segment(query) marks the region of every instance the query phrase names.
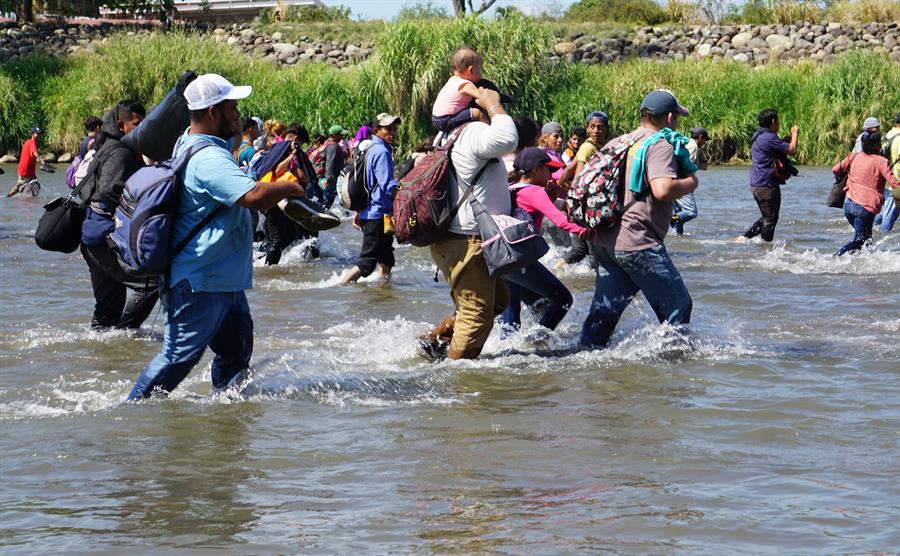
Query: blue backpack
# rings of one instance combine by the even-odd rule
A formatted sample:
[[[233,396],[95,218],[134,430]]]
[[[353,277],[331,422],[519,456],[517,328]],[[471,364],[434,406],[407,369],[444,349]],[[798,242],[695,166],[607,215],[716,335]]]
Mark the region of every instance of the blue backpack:
[[[115,229],[109,236],[111,245],[118,254],[120,265],[131,271],[154,273],[166,271],[174,258],[226,205],[221,205],[210,213],[175,246],[171,247],[172,233],[182,184],[177,174],[193,155],[212,144],[204,143],[189,148],[174,158],[142,168],[128,178],[118,206],[115,211]]]

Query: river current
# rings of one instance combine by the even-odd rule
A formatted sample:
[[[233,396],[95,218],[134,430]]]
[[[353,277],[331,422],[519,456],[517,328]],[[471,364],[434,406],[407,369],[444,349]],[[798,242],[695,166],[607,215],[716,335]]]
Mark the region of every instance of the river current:
[[[415,355],[415,338],[452,309],[447,285],[436,282],[427,250],[399,246],[393,282],[335,287],[340,270],[354,261],[362,237],[347,222],[322,236],[323,258],[307,263],[294,248],[277,267],[256,266],[249,298],[255,324],[253,379],[241,393],[209,395],[209,353],[168,400],[123,404],[139,371],[159,349],[164,317],[156,310],[138,333],[90,331],[93,300],[86,266],[80,256],[42,252],[31,237],[43,204],[65,190],[61,165],[55,174],[40,173],[42,196],[0,200],[0,475],[0,551],[4,554],[82,553],[231,554],[466,553],[813,554],[898,552],[900,546],[900,231],[876,233],[872,247],[854,256],[830,257],[853,233],[840,211],[824,207],[832,176],[826,168],[805,168],[786,187],[775,243],[733,241],[758,215],[742,168],[715,168],[702,174],[697,197],[701,216],[666,243],[694,299],[692,332],[687,337],[658,324],[641,296],[627,310],[608,349],[545,358],[530,341],[536,322],[525,309],[523,332],[503,340],[495,329],[480,360],[428,364]],[[594,278],[584,262],[561,274],[576,299],[572,310],[549,340],[551,349],[574,345],[592,294]],[[0,184],[8,190],[16,168],[6,165]],[[560,255],[552,249],[544,263],[554,263]]]

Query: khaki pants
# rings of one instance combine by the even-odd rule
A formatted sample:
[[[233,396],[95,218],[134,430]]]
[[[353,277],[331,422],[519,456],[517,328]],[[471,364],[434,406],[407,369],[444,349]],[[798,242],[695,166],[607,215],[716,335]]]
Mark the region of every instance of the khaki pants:
[[[508,292],[504,280],[490,277],[484,260],[481,240],[476,238],[467,239],[451,239],[433,243],[430,248],[433,259],[449,282],[452,297],[457,311],[454,329],[447,356],[452,359],[474,359],[480,354],[493,326],[494,318],[504,310],[508,302]]]

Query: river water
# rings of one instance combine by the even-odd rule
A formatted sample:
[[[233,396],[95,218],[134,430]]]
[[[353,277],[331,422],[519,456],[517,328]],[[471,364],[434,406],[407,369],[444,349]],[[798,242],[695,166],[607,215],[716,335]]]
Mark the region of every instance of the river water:
[[[688,338],[659,325],[640,296],[626,313],[609,349],[554,358],[538,356],[528,339],[535,321],[526,313],[523,333],[502,341],[494,330],[481,360],[427,364],[415,355],[414,338],[451,309],[447,286],[435,282],[427,251],[401,246],[392,285],[369,281],[342,289],[334,285],[341,269],[353,262],[361,237],[348,223],[323,235],[323,259],[304,263],[295,249],[275,268],[256,267],[250,301],[255,323],[254,378],[242,395],[209,395],[209,353],[170,399],[123,405],[137,373],[159,348],[163,317],[155,312],[139,333],[89,331],[92,297],[86,267],[80,256],[41,252],[31,238],[43,202],[64,191],[62,166],[55,174],[42,174],[42,197],[0,200],[0,421],[0,552],[7,554],[75,553],[194,554],[500,553],[803,554],[897,552],[900,548],[900,233],[876,233],[874,245],[862,254],[834,260],[830,254],[853,235],[839,211],[823,206],[831,180],[827,169],[807,168],[784,189],[784,206],[774,245],[732,241],[758,214],[741,168],[716,168],[704,173],[697,196],[701,214],[682,237],[666,241],[694,299],[693,331]],[[550,340],[551,348],[575,343],[592,291],[592,275],[584,263],[564,271],[576,304]],[[1,184],[7,189],[16,169],[8,165]]]

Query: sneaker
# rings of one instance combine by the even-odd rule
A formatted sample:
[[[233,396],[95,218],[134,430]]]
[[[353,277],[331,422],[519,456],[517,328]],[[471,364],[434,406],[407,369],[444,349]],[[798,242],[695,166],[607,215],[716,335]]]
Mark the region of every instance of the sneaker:
[[[341,223],[340,219],[328,212],[319,204],[304,198],[292,198],[281,200],[278,205],[286,215],[307,230],[313,232],[328,230],[337,226]]]
[[[429,362],[434,362],[446,359],[449,345],[448,343],[425,337],[427,338],[419,338],[417,345],[417,353]]]

